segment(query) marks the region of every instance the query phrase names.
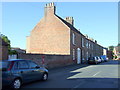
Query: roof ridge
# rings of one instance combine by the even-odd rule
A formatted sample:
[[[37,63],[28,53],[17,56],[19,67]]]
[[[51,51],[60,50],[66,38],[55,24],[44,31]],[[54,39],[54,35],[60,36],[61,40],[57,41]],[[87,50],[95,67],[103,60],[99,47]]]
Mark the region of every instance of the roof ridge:
[[[65,24],[71,29],[77,32],[78,33],[83,34],[79,32],[81,31],[79,31],[72,25],[65,20],[63,19],[59,16],[55,14],[55,16],[56,16]]]

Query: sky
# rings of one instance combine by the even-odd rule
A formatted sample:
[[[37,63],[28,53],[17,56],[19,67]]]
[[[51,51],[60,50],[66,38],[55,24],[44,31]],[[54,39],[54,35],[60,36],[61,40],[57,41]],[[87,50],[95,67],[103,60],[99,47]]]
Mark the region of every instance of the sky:
[[[55,2],[56,8],[56,14],[61,17],[64,18],[68,16],[72,16],[74,19],[74,27],[76,27],[76,28],[81,30],[79,31],[83,34],[87,34],[90,37],[98,41],[96,42],[104,47],[107,47],[112,45],[116,46],[118,43],[118,3],[116,2]],[[22,49],[26,49],[26,36],[29,36],[31,31],[44,15],[44,6],[49,2],[2,2],[2,25],[2,29],[1,33],[5,35],[10,39],[12,48],[13,47],[18,47]]]

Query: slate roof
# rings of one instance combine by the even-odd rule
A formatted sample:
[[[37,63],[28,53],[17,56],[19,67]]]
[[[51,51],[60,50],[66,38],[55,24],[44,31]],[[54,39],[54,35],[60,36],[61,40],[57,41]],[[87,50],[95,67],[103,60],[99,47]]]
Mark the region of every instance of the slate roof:
[[[72,25],[57,15],[56,16],[64,23],[72,30],[80,34],[81,34],[80,31],[79,31]]]
[[[61,21],[65,24],[72,30],[80,34],[86,38],[88,40],[94,43],[96,42],[90,40],[87,38],[79,31],[72,25],[65,20],[60,17],[59,16],[55,14]],[[99,46],[104,47],[102,46],[98,44]]]

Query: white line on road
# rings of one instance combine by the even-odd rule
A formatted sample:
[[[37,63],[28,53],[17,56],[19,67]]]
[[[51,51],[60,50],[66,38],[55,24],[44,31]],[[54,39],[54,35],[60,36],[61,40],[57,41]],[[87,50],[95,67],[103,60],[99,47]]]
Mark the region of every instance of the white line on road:
[[[100,70],[99,72],[98,72],[92,76],[95,76],[101,72]]]
[[[86,83],[85,80],[82,80],[79,84],[72,88],[80,88],[80,85],[82,85]]]
[[[82,85],[86,83],[85,80],[81,80],[83,81],[81,82],[77,85],[74,87],[72,88],[78,88]],[[95,76],[101,72],[100,70],[99,72],[95,73],[92,77]]]

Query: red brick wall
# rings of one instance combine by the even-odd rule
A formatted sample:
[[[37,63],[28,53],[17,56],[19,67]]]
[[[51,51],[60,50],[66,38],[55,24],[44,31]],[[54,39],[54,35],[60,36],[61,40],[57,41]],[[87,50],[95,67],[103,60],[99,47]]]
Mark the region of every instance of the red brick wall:
[[[8,58],[8,50],[7,46],[0,46],[0,60],[7,60]]]
[[[45,14],[44,16],[40,21],[34,28],[31,32],[30,36],[28,37],[27,38],[27,53],[46,54],[56,54],[60,55],[58,54],[65,55],[70,55],[70,29],[55,15],[53,9],[54,11],[54,7],[49,8],[49,5],[48,8],[45,8]]]
[[[73,57],[69,55],[54,55],[40,54],[28,54],[20,53],[22,54],[18,54],[18,58],[21,59],[25,59],[32,60],[39,64],[40,65],[42,65],[42,57],[44,56],[45,63],[45,67],[50,68],[52,68],[64,66],[76,63],[71,59]]]

